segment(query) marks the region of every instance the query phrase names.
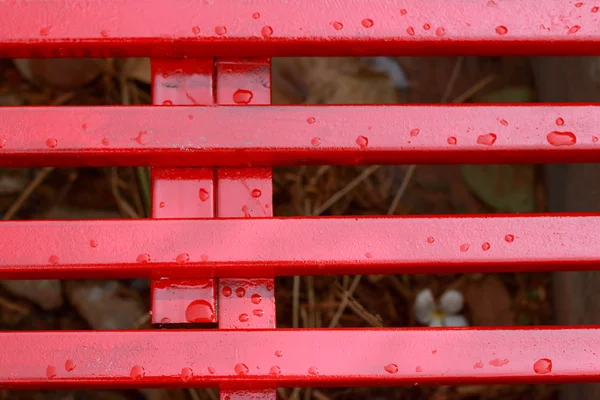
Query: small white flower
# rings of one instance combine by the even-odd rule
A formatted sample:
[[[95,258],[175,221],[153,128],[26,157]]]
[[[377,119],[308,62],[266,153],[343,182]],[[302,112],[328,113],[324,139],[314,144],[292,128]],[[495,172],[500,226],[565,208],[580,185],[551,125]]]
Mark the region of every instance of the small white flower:
[[[421,324],[433,327],[441,327],[445,326],[452,327],[460,327],[469,326],[465,317],[458,313],[463,309],[464,301],[462,294],[456,290],[449,290],[443,293],[439,301],[439,305],[435,300],[433,294],[430,289],[424,289],[417,294],[415,301],[415,310],[416,318]]]

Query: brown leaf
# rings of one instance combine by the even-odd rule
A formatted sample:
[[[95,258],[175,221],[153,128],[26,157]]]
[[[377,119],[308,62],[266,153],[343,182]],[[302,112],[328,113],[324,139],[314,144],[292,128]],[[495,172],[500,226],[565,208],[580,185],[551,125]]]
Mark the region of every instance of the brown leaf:
[[[475,281],[468,281],[463,291],[466,302],[471,312],[471,319],[474,326],[506,326],[514,324],[514,312],[511,308],[512,302],[510,295],[503,282],[496,275],[488,275],[481,280]]]

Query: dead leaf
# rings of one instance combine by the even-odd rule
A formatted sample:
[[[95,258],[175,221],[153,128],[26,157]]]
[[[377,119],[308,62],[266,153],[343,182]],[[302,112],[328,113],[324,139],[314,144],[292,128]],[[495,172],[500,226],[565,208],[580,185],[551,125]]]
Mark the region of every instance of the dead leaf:
[[[135,80],[147,84],[151,84],[151,66],[149,58],[131,58],[126,61],[123,71],[125,75],[128,79]]]
[[[58,59],[18,59],[14,60],[14,65],[23,77],[37,84],[65,90],[70,90],[82,87],[92,82],[100,75],[103,65],[103,60],[82,58],[83,59]]]
[[[515,314],[511,308],[512,304],[512,300],[510,295],[503,282],[495,275],[489,275],[481,280],[475,281],[468,281],[465,285],[463,292],[466,302],[470,310],[471,319],[473,326],[505,326],[514,325]]]

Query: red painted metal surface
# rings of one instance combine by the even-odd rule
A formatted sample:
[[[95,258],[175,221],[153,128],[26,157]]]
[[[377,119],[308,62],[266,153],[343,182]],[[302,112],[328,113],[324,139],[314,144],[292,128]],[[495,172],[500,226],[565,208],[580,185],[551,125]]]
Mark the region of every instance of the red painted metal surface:
[[[600,328],[528,328],[483,329],[441,329],[237,330],[95,332],[0,332],[0,388],[115,386],[144,387],[169,386],[231,386],[237,388],[250,388],[266,384],[274,386],[393,385],[468,383],[525,383],[595,381],[600,380]]]
[[[533,2],[494,0],[455,0],[450,3],[436,0],[423,0],[416,3],[403,0],[380,0],[313,1],[259,0],[248,2],[233,0],[199,2],[194,0],[174,0],[167,5],[161,0],[104,1],[100,0],[62,1],[31,1],[1,0],[0,5],[0,57],[143,56],[236,56],[241,57],[319,55],[335,56],[352,55],[449,54],[597,54],[600,41],[600,16],[596,3],[556,0],[539,0]]]
[[[154,168],[152,172],[152,197],[153,201],[152,218],[210,218],[214,216],[214,173],[212,169],[204,168]]]
[[[600,105],[465,106],[400,106],[295,106],[145,107],[60,107],[0,108],[0,166],[69,165],[230,166],[264,166],[298,164],[417,163],[583,162],[600,160],[599,127],[600,123]]]
[[[289,218],[222,219],[190,220],[14,221],[0,221],[0,274],[5,279],[140,277],[204,278],[217,276],[234,278],[361,273],[437,273],[489,271],[564,270],[597,269],[600,264],[600,215],[516,216],[389,217]],[[183,264],[177,257],[184,252],[190,256]]]
[[[164,324],[177,323],[198,323],[217,322],[216,297],[214,283],[214,279],[163,279],[163,280],[151,280],[152,312],[152,323]]]

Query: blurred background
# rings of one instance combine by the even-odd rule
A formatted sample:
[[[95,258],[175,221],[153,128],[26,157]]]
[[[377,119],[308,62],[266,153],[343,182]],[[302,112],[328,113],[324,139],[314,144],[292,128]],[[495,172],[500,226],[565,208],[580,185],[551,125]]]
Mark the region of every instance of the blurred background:
[[[472,326],[545,325],[568,323],[598,323],[600,311],[594,296],[600,286],[596,274],[509,273],[505,274],[395,275],[295,278],[277,278],[277,327],[398,327],[465,324]],[[287,167],[274,169],[274,216],[341,215],[519,213],[558,211],[594,211],[599,199],[593,177],[598,175],[594,166],[472,165],[420,166],[318,167]],[[377,57],[373,58],[289,58],[272,60],[272,92],[274,104],[490,103],[553,101],[597,101],[597,79],[600,74],[593,59],[571,58],[461,57]],[[0,215],[4,220],[55,219],[139,218],[149,217],[150,189],[148,168],[76,168],[0,169]],[[105,329],[149,329],[149,282],[144,280],[42,281],[0,281],[0,330]],[[70,60],[0,60],[0,106],[142,104],[151,104],[149,59]],[[280,400],[396,399],[519,399],[592,398],[593,387],[560,388],[550,385],[475,385],[450,387],[284,389],[279,391]],[[158,390],[96,391],[0,392],[0,399],[123,400],[217,400],[217,391],[204,389]],[[300,300],[297,305],[292,302],[295,287]]]

